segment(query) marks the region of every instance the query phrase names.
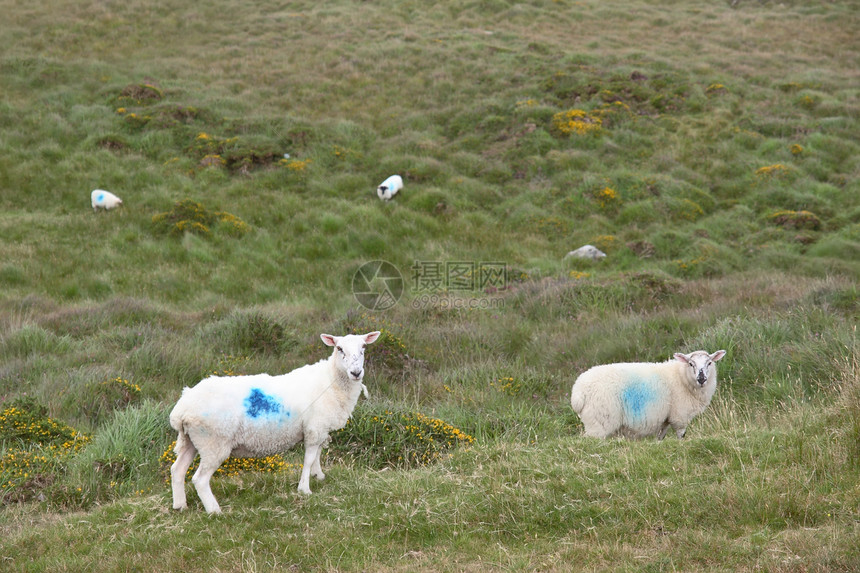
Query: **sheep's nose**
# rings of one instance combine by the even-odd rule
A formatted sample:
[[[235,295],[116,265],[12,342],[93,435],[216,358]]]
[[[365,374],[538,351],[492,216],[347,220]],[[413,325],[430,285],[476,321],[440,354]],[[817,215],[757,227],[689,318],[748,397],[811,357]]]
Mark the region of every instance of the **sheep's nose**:
[[[350,372],[351,376],[355,379],[360,379],[363,373],[361,370],[351,370]]]
[[[697,379],[700,385],[704,385],[707,379],[706,375],[703,371],[699,371]]]

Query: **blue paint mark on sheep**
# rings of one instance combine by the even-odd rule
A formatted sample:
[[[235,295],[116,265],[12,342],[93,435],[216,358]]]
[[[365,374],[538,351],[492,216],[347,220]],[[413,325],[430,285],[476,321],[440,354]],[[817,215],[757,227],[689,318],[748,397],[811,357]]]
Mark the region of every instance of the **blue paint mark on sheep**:
[[[248,398],[244,399],[244,405],[248,416],[252,418],[258,418],[262,415],[279,415],[282,410],[282,406],[279,400],[275,397],[267,395],[261,390],[257,388],[253,388]],[[289,412],[285,412],[286,417],[289,417]]]
[[[105,195],[102,193],[101,193],[96,197],[97,202],[102,202],[104,201]]]
[[[649,405],[657,399],[657,393],[654,388],[653,384],[641,380],[637,380],[625,387],[621,394],[623,406],[626,414],[632,421],[640,421],[644,419]]]

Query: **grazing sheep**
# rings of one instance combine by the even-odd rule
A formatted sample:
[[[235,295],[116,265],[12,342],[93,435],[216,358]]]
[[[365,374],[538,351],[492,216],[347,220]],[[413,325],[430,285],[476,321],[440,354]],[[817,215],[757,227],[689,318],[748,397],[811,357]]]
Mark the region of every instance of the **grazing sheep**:
[[[596,260],[606,257],[606,254],[597,248],[591,245],[585,245],[577,249],[569,252],[564,258],[568,258],[572,257],[577,258],[586,258]]]
[[[681,439],[690,421],[708,407],[716,388],[717,376],[715,363],[725,355],[725,349],[711,354],[701,350],[688,354],[676,353],[673,360],[661,363],[618,363],[593,367],[578,377],[571,390],[571,405],[583,422],[586,435],[603,438],[617,435],[638,438],[654,435],[661,441],[671,426]]]
[[[380,199],[387,201],[391,199],[403,186],[403,182],[401,176],[397,175],[391,175],[377,187],[377,193]]]
[[[91,192],[91,203],[95,213],[100,208],[107,210],[109,210],[122,205],[122,200],[114,194],[104,190],[96,189]]]
[[[192,388],[186,388],[170,415],[170,424],[179,433],[175,448],[176,460],[170,469],[174,509],[186,508],[185,475],[198,451],[201,463],[191,479],[207,513],[220,513],[220,507],[211,490],[209,480],[222,462],[232,455],[240,457],[261,457],[281,452],[303,440],[305,448],[304,463],[298,487],[300,493],[310,494],[309,479],[310,473],[319,479],[326,477],[319,466],[322,447],[328,443],[330,432],[344,427],[365,387],[363,383],[365,346],[375,341],[381,333],[377,331],[362,335],[348,335],[341,337],[321,334],[322,341],[335,349],[330,357],[279,376],[264,374],[228,377],[213,376],[205,379]]]

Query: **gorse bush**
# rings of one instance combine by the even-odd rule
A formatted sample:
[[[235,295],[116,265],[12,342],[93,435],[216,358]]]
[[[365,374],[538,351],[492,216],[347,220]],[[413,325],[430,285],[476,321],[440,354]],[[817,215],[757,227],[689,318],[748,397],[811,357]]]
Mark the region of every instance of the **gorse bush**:
[[[772,223],[787,229],[796,229],[821,230],[821,221],[815,214],[805,210],[797,211],[785,210],[781,210],[768,215],[767,219]]]
[[[572,109],[565,112],[560,112],[553,117],[553,128],[560,134],[565,136],[574,135],[596,135],[601,132],[603,120],[595,115],[580,109]]]
[[[211,234],[214,227],[221,229],[229,236],[240,237],[249,231],[249,226],[236,216],[226,212],[212,212],[208,210],[201,204],[188,199],[176,202],[170,211],[158,214],[152,217],[153,228],[156,232],[173,236],[181,236],[186,233],[207,236]]]
[[[23,501],[39,498],[45,499],[43,491],[62,473],[71,459],[91,440],[90,436],[80,433],[68,426],[46,416],[47,410],[31,399],[22,399],[7,405],[0,412],[0,500],[4,503]]]
[[[476,439],[447,422],[400,407],[375,405],[357,407],[346,426],[331,434],[332,440],[327,450],[327,457],[335,459],[351,459],[370,468],[398,467],[405,468],[421,466],[437,461],[454,448],[472,445]]]
[[[285,461],[283,456],[279,454],[268,456],[252,458],[230,457],[224,461],[212,477],[235,476],[245,472],[282,472],[299,466]],[[162,454],[159,460],[166,471],[177,459],[174,451],[175,439]],[[199,465],[199,455],[189,468],[186,475],[186,480],[190,480]]]
[[[124,87],[117,98],[120,103],[126,103],[130,102],[137,105],[145,105],[162,99],[164,95],[162,89],[151,83],[142,83],[140,84],[130,84]]]
[[[47,410],[32,399],[22,399],[11,403],[0,412],[0,439],[5,445],[24,444],[38,444],[44,446],[58,446],[67,450],[77,451],[89,441],[89,437],[62,423],[47,417]]]

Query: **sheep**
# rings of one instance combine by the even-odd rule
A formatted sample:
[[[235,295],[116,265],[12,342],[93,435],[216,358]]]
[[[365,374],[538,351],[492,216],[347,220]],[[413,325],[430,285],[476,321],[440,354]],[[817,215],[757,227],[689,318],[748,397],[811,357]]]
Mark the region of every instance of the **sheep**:
[[[684,437],[687,425],[708,406],[716,389],[717,376],[715,363],[727,353],[723,349],[712,354],[700,350],[688,354],[674,353],[674,359],[661,363],[619,363],[592,367],[577,378],[571,390],[571,406],[583,422],[585,435],[602,438],[618,435],[635,438],[653,436],[662,441],[671,426],[679,439]]]
[[[220,513],[221,509],[210,488],[210,479],[222,462],[232,455],[240,457],[262,457],[283,451],[302,441],[304,445],[304,462],[298,486],[299,493],[310,494],[310,475],[322,480],[325,476],[320,467],[321,449],[329,442],[329,433],[344,427],[365,387],[363,383],[365,347],[380,336],[379,330],[362,335],[334,336],[321,333],[322,342],[334,348],[330,357],[277,376],[263,374],[227,377],[213,376],[206,378],[191,388],[186,387],[169,416],[170,424],[178,433],[175,449],[176,459],[170,469],[174,509],[186,509],[185,476],[196,454],[200,452],[200,465],[191,480],[207,513]]]
[[[389,201],[403,186],[403,182],[400,175],[391,175],[377,187],[377,195],[382,200]]]
[[[111,192],[99,189],[96,189],[91,192],[91,202],[94,212],[98,212],[98,208],[102,208],[106,210],[109,210],[122,205],[122,200]]]
[[[596,260],[606,257],[606,254],[593,245],[585,245],[577,249],[569,252],[563,258],[584,258]]]

